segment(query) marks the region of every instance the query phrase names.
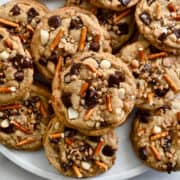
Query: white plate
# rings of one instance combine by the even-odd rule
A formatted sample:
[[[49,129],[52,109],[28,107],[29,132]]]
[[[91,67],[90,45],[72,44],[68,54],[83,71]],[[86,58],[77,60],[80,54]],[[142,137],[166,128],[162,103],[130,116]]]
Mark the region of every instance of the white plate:
[[[127,179],[136,176],[145,172],[148,168],[143,165],[136,157],[133,151],[132,150],[131,144],[129,139],[131,123],[132,123],[132,118],[131,116],[126,124],[118,128],[117,129],[116,131],[118,135],[119,139],[119,149],[117,153],[117,158],[115,166],[113,166],[111,170],[104,174],[93,179],[100,180],[107,180],[114,179],[112,180],[119,179],[117,180],[123,179]],[[56,180],[67,180],[72,178],[67,178],[60,175],[54,168],[50,166],[45,156],[43,151],[33,152],[34,153],[16,151],[10,150],[1,145],[0,146],[0,152],[5,156],[16,164],[24,169],[44,178]],[[63,6],[64,2],[64,0],[45,0],[41,2],[43,2],[48,5],[49,9],[54,9],[58,7]],[[8,1],[9,0],[0,0],[0,4],[2,4]]]

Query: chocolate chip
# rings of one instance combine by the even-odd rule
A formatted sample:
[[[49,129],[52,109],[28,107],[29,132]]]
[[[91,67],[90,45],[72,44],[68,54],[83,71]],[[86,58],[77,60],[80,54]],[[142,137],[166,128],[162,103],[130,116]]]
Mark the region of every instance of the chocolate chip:
[[[41,64],[43,66],[47,66],[48,61],[47,60],[45,57],[41,57],[39,60],[39,64]]]
[[[40,101],[41,100],[39,96],[32,96],[30,99],[30,100],[32,103],[36,103]]]
[[[87,108],[91,108],[95,106],[98,102],[98,95],[96,90],[88,89],[85,94],[85,98],[84,96],[85,101],[85,105]]]
[[[53,28],[55,29],[59,27],[61,24],[61,20],[60,16],[51,16],[48,20],[48,25]]]
[[[33,60],[28,58],[25,58],[23,62],[20,63],[21,68],[33,68]]]
[[[80,63],[75,63],[71,66],[70,73],[72,75],[78,75],[79,73],[79,72],[81,65]]]
[[[179,39],[180,37],[180,29],[175,29],[174,31],[174,35],[175,34],[177,39]]]
[[[83,25],[83,23],[80,17],[75,17],[77,18],[73,18],[70,23],[70,29],[80,29]]]
[[[40,14],[35,10],[37,9],[32,8],[31,7],[27,13],[28,17],[28,22],[29,24],[32,20],[34,18]]]
[[[170,162],[169,162],[165,165],[167,165],[167,168],[166,169],[169,174],[173,171],[175,166],[172,166],[174,165]]]
[[[109,87],[119,86],[120,81],[121,82],[124,82],[125,81],[125,77],[124,73],[120,72],[121,71],[116,71],[115,74],[111,74],[109,77],[108,84]]]
[[[149,111],[143,110],[138,109],[137,114],[139,117],[139,121],[143,123],[148,123],[150,118],[149,119],[150,115]]]
[[[112,12],[111,14],[108,10],[99,8],[98,10],[97,8],[97,12],[96,15],[100,23],[100,24],[104,24],[108,23],[108,20],[111,19],[112,19]]]
[[[14,73],[14,78],[18,81],[23,81],[24,77],[24,72],[22,71],[18,71]]]
[[[119,30],[121,35],[126,34],[130,33],[129,32],[129,27],[127,23],[120,23],[118,24],[118,28]]]
[[[159,97],[164,97],[167,93],[169,90],[169,88],[164,88],[162,89],[156,89],[154,90],[155,94]]]
[[[15,130],[12,124],[11,124],[6,128],[4,128],[0,127],[0,131],[1,131],[7,134],[10,134],[15,132]]]
[[[151,53],[159,53],[161,51],[155,47],[151,45],[149,47]]]
[[[147,154],[148,156],[147,152],[147,148],[144,146],[145,147],[140,147],[138,151],[140,152],[138,152],[139,154],[140,159],[144,160],[143,161],[147,160]]]
[[[115,151],[111,146],[107,145],[105,145],[102,150],[102,153],[106,156],[110,157],[114,155]]]
[[[156,1],[154,0],[147,0],[147,2],[149,6],[154,2]]]
[[[56,54],[52,54],[52,55],[48,57],[47,61],[50,61],[54,63],[55,64],[57,64],[58,59],[58,55]]]
[[[120,1],[122,5],[127,6],[131,0],[120,0]]]
[[[99,136],[90,136],[88,137],[90,141],[97,142],[99,142],[101,137]]]
[[[63,93],[61,99],[65,107],[68,108],[72,106],[71,97],[72,94],[70,93]]]
[[[14,5],[14,6],[10,11],[10,13],[14,16],[16,16],[20,14],[20,7],[18,5]]]
[[[151,25],[149,24],[153,21],[152,20],[150,16],[149,13],[145,12],[144,12],[140,14],[139,17],[144,24],[147,25]]]
[[[61,164],[61,168],[65,171],[66,171],[72,167],[73,163],[74,162],[67,162],[69,163],[62,162]]]
[[[54,114],[54,110],[51,104],[48,104],[48,111],[50,115],[53,115]]]
[[[158,38],[159,41],[163,41],[167,38],[167,34],[165,33],[164,33],[160,34],[160,36]]]
[[[170,148],[172,143],[172,139],[169,137],[167,137],[163,139],[163,143],[162,148],[163,146],[164,151],[169,151]]]
[[[90,45],[90,50],[98,52],[96,51],[99,51],[100,47],[100,46],[99,42],[96,42],[92,41]]]

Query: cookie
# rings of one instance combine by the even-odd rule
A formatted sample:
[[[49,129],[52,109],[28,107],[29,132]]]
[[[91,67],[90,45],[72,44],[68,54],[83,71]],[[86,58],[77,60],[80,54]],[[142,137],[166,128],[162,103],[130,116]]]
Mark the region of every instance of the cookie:
[[[91,177],[101,174],[105,172],[112,167],[114,163],[116,158],[117,144],[117,138],[113,130],[109,131],[106,135],[102,136],[92,137],[94,136],[86,136],[76,130],[69,128],[65,127],[56,117],[50,123],[48,131],[44,141],[44,146],[46,155],[51,165],[55,167],[61,174],[72,177],[76,178],[80,178]]]
[[[9,34],[5,28],[0,28],[0,104],[4,104],[13,102],[15,100],[21,99],[24,95],[32,83],[33,79],[33,60],[30,58],[28,56],[24,51],[22,44],[20,40],[17,36],[11,35]]]
[[[107,51],[111,51],[110,45],[109,34],[99,25],[97,20],[95,16],[88,11],[81,9],[77,7],[65,7],[52,12],[43,18],[34,35],[33,38],[31,47],[33,56],[35,59],[38,68],[41,73],[48,79],[52,79],[54,75],[55,67],[58,60],[59,56],[63,56],[66,57],[65,62],[73,55],[79,52],[91,50],[97,52]]]
[[[25,48],[29,49],[30,44],[32,37],[37,25],[38,25],[41,20],[42,16],[44,16],[48,11],[47,7],[40,3],[34,0],[16,0],[8,2],[8,3],[1,6],[0,7],[0,24],[8,29],[8,31],[15,35],[19,36]]]
[[[90,4],[91,3],[96,6],[101,8],[112,9],[110,10],[121,11],[126,10],[126,9],[136,5],[137,2],[138,4],[139,0],[90,0]]]
[[[180,56],[174,56],[163,51],[157,49],[148,42],[144,40],[140,40],[123,48],[118,56],[128,65],[136,80],[137,88],[136,106],[139,108],[153,110],[173,100],[177,95],[180,91]]]
[[[160,171],[164,171],[169,173],[172,171],[176,171],[180,170],[180,140],[179,142],[180,135],[179,131],[180,127],[180,100],[176,100],[168,104],[164,105],[152,113],[148,111],[138,111],[137,117],[136,117],[132,131],[131,138],[133,145],[135,151],[139,158],[147,165],[152,168]]]
[[[97,8],[89,3],[89,1],[82,0],[82,1],[67,0],[66,6],[78,6],[82,8],[84,8],[93,12],[98,19],[99,22],[102,27],[103,27],[109,32],[111,40],[111,44],[113,52],[117,51],[121,46],[127,42],[132,35],[134,31],[134,17],[132,13],[133,9],[129,9],[123,12],[118,12],[100,8]]]
[[[42,138],[46,129],[46,127],[49,121],[50,116],[48,110],[48,102],[50,97],[50,93],[43,88],[37,86],[31,85],[31,91],[27,93],[25,97],[22,100],[16,101],[14,103],[6,105],[1,105],[0,108],[0,143],[10,148],[21,150],[36,150],[42,147]]]
[[[180,20],[179,22],[180,16],[180,1],[174,0],[167,1],[161,0],[142,0],[137,6],[135,14],[136,21],[140,32],[144,35],[146,39],[159,49],[177,54],[180,54]]]
[[[66,125],[79,130],[87,135],[101,135],[106,133],[110,129],[124,123],[127,117],[132,110],[134,106],[135,101],[136,91],[135,81],[127,66],[118,58],[110,54],[106,53],[98,53],[88,52],[77,55],[73,60],[74,62],[67,68],[63,71],[59,72],[58,67],[57,69],[55,77],[53,81],[52,89],[53,89],[52,101],[54,109],[56,114],[63,123],[66,123]]]

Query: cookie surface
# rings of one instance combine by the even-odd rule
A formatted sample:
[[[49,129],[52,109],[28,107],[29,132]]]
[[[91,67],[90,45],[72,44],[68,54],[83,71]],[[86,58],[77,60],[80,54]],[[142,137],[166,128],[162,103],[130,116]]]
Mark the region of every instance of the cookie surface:
[[[59,172],[66,176],[82,178],[87,177],[92,177],[103,173],[112,167],[114,163],[116,158],[117,142],[117,138],[113,130],[109,131],[106,135],[94,137],[90,136],[86,136],[73,129],[68,128],[63,126],[60,121],[55,117],[50,123],[48,131],[44,141],[44,146],[46,155],[51,165],[55,167]]]
[[[48,101],[50,97],[50,93],[40,87],[32,85],[30,93],[28,92],[24,98],[25,99],[19,100],[21,101],[16,101],[12,104],[4,105],[0,105],[0,143],[10,148],[16,149],[19,150],[31,150],[29,151],[40,149],[42,146],[42,138],[44,134],[47,125],[49,121],[48,105]]]
[[[41,73],[48,79],[52,79],[54,74],[55,68],[58,58],[62,55],[67,58],[70,57],[78,52],[86,51],[91,50],[99,52],[106,51],[111,51],[110,44],[109,35],[99,24],[95,16],[88,11],[81,9],[77,7],[66,7],[57,10],[48,14],[42,21],[38,27],[36,33],[34,34],[31,49],[37,65]]]
[[[180,56],[174,56],[165,52],[159,50],[154,47],[144,40],[142,40],[126,46],[122,49],[119,56],[129,67],[133,74],[136,80],[138,94],[137,92],[136,106],[143,109],[148,109],[152,110],[157,108],[173,100],[177,95],[180,90],[180,79],[179,75],[180,71]]]
[[[74,63],[60,73],[60,77],[58,70],[53,81],[53,95],[52,99],[56,115],[65,123],[71,127],[75,128],[84,133],[88,135],[101,135],[107,132],[110,128],[116,127],[124,122],[129,114],[132,110],[134,106],[135,101],[136,91],[135,81],[127,66],[118,58],[110,54],[106,53],[96,53],[90,52],[77,55],[74,59]]]
[[[176,171],[180,170],[180,142],[179,140],[180,136],[179,132],[180,126],[180,100],[176,100],[168,104],[167,104],[158,109],[152,114],[148,111],[139,111],[134,123],[133,129],[132,130],[131,139],[136,153],[142,161],[150,167],[160,171],[164,171],[169,173],[172,171]]]
[[[9,34],[5,28],[0,28],[0,104],[3,104],[10,103],[15,100],[22,98],[32,83],[33,79],[33,63],[32,59],[28,57],[24,50],[19,38],[16,36]]]
[[[96,6],[101,8],[105,8],[117,11],[122,11],[135,5],[140,1],[138,0],[90,0],[91,3]]]
[[[16,35],[19,36],[25,48],[29,48],[33,33],[34,33],[35,29],[41,20],[41,19],[48,11],[47,7],[40,3],[34,0],[13,0],[2,6],[0,6],[0,24],[8,29],[11,33]]]
[[[145,36],[145,38],[149,41],[155,46],[162,50],[171,52],[176,54],[180,54],[180,20],[179,22],[180,16],[180,1],[174,0],[167,1],[161,0],[145,0],[140,2],[137,6],[135,14],[136,21],[139,29],[141,33]]]
[[[118,12],[110,10],[100,8],[96,8],[95,6],[90,4],[89,1],[83,0],[81,1],[67,0],[66,5],[69,6],[78,6],[82,8],[84,8],[94,13],[96,17],[97,17],[100,24],[103,27],[109,32],[111,40],[111,44],[113,52],[117,51],[125,42],[127,42],[132,35],[134,31],[134,17],[132,13],[133,10],[131,9],[125,12]]]

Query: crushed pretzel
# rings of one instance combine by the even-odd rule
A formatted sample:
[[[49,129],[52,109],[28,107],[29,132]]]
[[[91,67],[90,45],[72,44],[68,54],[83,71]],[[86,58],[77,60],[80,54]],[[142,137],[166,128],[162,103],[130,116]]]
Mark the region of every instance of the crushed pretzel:
[[[83,176],[80,171],[78,167],[75,165],[72,166],[72,167],[75,173],[78,178],[82,178]]]
[[[173,90],[173,91],[178,92],[179,90],[179,89],[175,83],[170,77],[168,74],[164,74],[164,76],[163,76],[165,80]]]
[[[16,87],[0,87],[0,93],[11,93],[16,91]]]
[[[21,146],[29,144],[35,142],[35,138],[31,137],[28,137],[24,139],[25,140],[20,141],[15,145],[17,146]]]
[[[168,54],[165,52],[159,52],[161,53],[156,53],[150,54],[146,57],[150,60],[159,58],[166,57]]]
[[[169,11],[172,12],[176,12],[178,10],[176,8],[172,2],[170,2],[167,7],[168,7]]]
[[[89,64],[85,63],[83,64],[86,65],[91,71],[95,73],[100,77],[102,77],[102,73],[98,71],[95,67]]]
[[[146,55],[143,48],[139,48],[138,51],[138,55],[140,60],[142,61],[146,61],[147,59]]]
[[[108,166],[104,163],[99,161],[95,161],[96,165],[97,165],[102,168],[106,171],[108,168]]]
[[[104,141],[99,141],[99,142],[96,147],[94,153],[94,155],[98,156],[104,143]]]
[[[11,121],[11,124],[13,124],[15,128],[16,128],[25,133],[26,134],[31,134],[31,133],[30,129],[27,128],[22,126],[21,124],[16,121],[12,120],[14,121]]]
[[[152,105],[153,103],[153,101],[154,93],[150,92],[147,94],[147,99],[149,104]]]
[[[112,112],[112,107],[111,100],[111,96],[110,95],[106,95],[106,102],[107,110],[110,112]]]
[[[90,118],[90,117],[94,111],[94,108],[89,109],[85,114],[84,120],[85,118],[85,120],[89,120]]]
[[[52,42],[50,46],[50,49],[53,51],[57,46],[64,34],[64,30],[62,28],[57,34],[53,41]]]
[[[151,136],[150,139],[152,141],[162,138],[166,137],[166,135],[167,137],[169,133],[167,132],[169,131],[163,131],[165,132],[158,133],[154,135]]]
[[[131,9],[127,9],[127,10],[123,12],[117,16],[118,15],[114,16],[113,22],[116,24],[118,24],[122,18],[123,18],[127,16],[131,13]]]
[[[12,104],[8,105],[4,105],[0,106],[0,110],[6,110],[17,109],[21,108],[21,104]]]
[[[5,24],[3,25],[9,26],[15,28],[19,28],[19,25],[17,23],[10,21],[9,20],[0,18],[0,24]]]
[[[161,159],[160,156],[159,152],[158,151],[154,145],[151,145],[150,148],[156,159],[157,160],[159,161]]]
[[[83,26],[81,30],[81,35],[79,43],[79,51],[83,51],[85,47],[86,37],[87,39],[87,34],[88,30],[86,26]]]
[[[12,43],[9,39],[5,39],[4,42],[5,46],[12,50],[13,48],[13,44]]]
[[[64,133],[52,133],[54,134],[50,134],[49,137],[50,139],[54,139],[63,138],[64,137]]]
[[[84,82],[80,90],[79,95],[82,97],[86,91],[88,89],[89,85],[86,81],[85,84]]]
[[[48,114],[46,111],[44,104],[41,102],[40,105],[40,111],[44,118],[46,118]]]

